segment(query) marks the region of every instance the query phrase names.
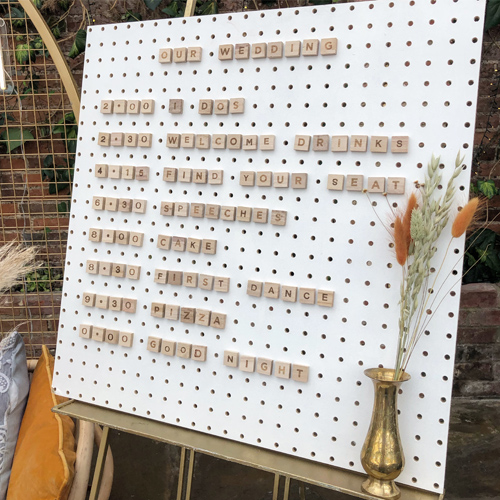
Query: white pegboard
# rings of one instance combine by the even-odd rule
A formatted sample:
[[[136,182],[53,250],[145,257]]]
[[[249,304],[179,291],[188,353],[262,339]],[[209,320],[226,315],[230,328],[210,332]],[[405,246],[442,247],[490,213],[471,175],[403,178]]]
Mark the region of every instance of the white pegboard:
[[[466,153],[466,168],[459,179],[464,201],[468,191],[485,0],[381,1],[371,2],[91,27],[88,32],[79,138],[54,386],[60,395],[356,471],[362,471],[359,456],[371,414],[372,388],[362,370],[381,364],[391,367],[395,359],[400,274],[382,222],[391,208],[404,202],[405,196],[370,194],[375,210],[363,192],[327,190],[328,174],[356,175],[406,178],[407,194],[415,180],[423,180],[425,167],[433,153],[442,157],[446,181],[459,149]],[[460,286],[456,283],[414,355],[409,368],[412,377],[400,399],[400,426],[407,461],[400,482],[440,493],[443,488]],[[218,45],[332,38],[338,38],[338,54],[276,59],[218,60]],[[295,135],[409,136],[409,153],[294,151]],[[196,203],[264,208],[288,212],[286,225],[161,215],[161,202]],[[274,151],[250,150],[166,148],[167,134],[212,134],[275,135]],[[243,371],[223,365],[224,350],[310,367],[308,383]],[[297,303],[246,294],[248,280],[336,292],[333,308]],[[151,317],[153,302],[207,310],[228,315],[225,329]],[[229,293],[154,283],[155,268],[231,278]],[[308,173],[307,189],[240,186],[240,171]],[[151,352],[146,349],[149,336],[208,347],[205,363]],[[156,248],[158,235],[217,240],[216,254],[167,251]],[[223,170],[223,184],[162,181],[164,168]],[[132,348],[78,336],[80,324],[134,333]],[[153,114],[104,114],[99,111],[102,100],[155,100]],[[135,314],[82,306],[84,293],[138,300]],[[144,233],[143,247],[89,241],[89,228]],[[150,167],[147,181],[95,177],[95,164]],[[100,132],[152,134],[152,148],[97,145]],[[85,273],[88,260],[142,267],[139,280]],[[199,115],[199,99],[245,99],[244,114]],[[146,213],[93,210],[93,196],[147,201]],[[202,47],[201,62],[159,63],[160,48]],[[169,114],[169,99],[183,99],[183,114]],[[458,263],[452,250],[445,266],[450,270]]]

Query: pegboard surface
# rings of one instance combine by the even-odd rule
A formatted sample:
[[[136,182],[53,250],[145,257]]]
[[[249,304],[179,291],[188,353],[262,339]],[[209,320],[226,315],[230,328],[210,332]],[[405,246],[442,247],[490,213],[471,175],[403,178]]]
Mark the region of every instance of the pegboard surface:
[[[447,182],[459,149],[467,155],[459,182],[464,201],[468,193],[484,10],[484,0],[381,1],[93,27],[88,33],[79,141],[54,384],[57,394],[356,471],[362,471],[359,457],[371,414],[372,388],[362,370],[380,364],[392,368],[396,350],[400,273],[383,223],[391,209],[403,203],[415,180],[422,181],[431,154],[441,155]],[[400,426],[407,463],[400,482],[433,491],[443,490],[459,299],[459,280],[453,277],[443,289],[451,288],[408,366],[413,379],[404,386],[400,401]],[[452,273],[463,241],[447,257],[445,268]],[[301,41],[302,53],[297,56],[289,43]],[[348,151],[342,151],[344,136],[348,136]]]

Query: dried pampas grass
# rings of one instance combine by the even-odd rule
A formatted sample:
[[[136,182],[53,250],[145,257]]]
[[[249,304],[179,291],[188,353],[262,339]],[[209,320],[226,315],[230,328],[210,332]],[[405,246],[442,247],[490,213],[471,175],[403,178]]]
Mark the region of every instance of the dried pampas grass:
[[[475,218],[477,218],[478,206],[480,205],[480,201],[477,197],[471,199],[462,209],[457,215],[453,223],[451,232],[453,238],[457,238],[463,235],[466,231]]]
[[[35,270],[40,267],[43,263],[35,263],[35,257],[38,250],[34,247],[24,247],[16,242],[12,242],[0,247],[0,296],[15,285],[19,283],[25,275]]]

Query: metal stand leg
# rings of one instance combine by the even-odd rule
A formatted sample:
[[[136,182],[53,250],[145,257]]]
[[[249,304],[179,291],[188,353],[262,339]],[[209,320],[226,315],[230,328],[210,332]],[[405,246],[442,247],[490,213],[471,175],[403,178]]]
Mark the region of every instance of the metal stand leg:
[[[300,481],[299,484],[299,492],[300,500],[306,500],[305,486],[304,482]]]
[[[89,500],[97,500],[101,484],[102,477],[104,466],[109,444],[108,442],[109,428],[110,427],[104,426],[101,441],[99,448],[91,489]]]
[[[187,458],[187,453],[188,449],[182,446],[181,450],[177,494],[177,500],[190,500],[191,491],[194,468],[195,456],[195,452],[193,449],[189,450],[189,458]],[[185,478],[186,461],[189,459],[187,478]]]
[[[275,474],[273,491],[273,495],[272,500],[278,500],[279,486],[280,479],[280,475],[279,474]]]
[[[285,477],[285,487],[284,489],[283,500],[288,500],[289,496],[290,486],[290,477],[286,476],[288,477]]]

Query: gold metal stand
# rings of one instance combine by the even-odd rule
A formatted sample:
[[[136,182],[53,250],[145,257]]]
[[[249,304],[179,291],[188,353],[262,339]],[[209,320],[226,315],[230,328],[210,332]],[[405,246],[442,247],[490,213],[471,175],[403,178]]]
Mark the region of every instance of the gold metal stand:
[[[53,412],[99,424],[105,427],[98,455],[91,493],[90,500],[96,500],[108,443],[107,436],[110,428],[181,447],[181,458],[178,481],[177,500],[190,500],[195,460],[195,453],[201,453],[221,459],[273,473],[275,475],[273,493],[273,500],[280,498],[280,479],[284,476],[283,500],[288,500],[291,479],[299,481],[300,500],[305,500],[305,483],[337,491],[352,496],[369,500],[377,500],[377,498],[362,491],[361,486],[365,475],[295,457],[183,428],[119,412],[77,401],[71,400],[54,408]],[[401,500],[442,500],[443,495],[400,485],[401,493]]]

